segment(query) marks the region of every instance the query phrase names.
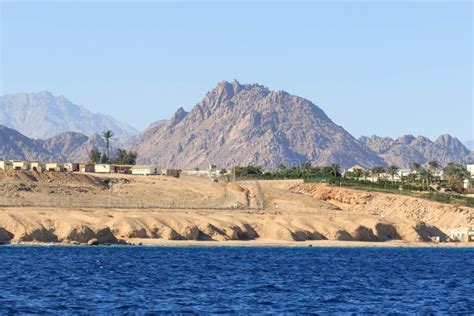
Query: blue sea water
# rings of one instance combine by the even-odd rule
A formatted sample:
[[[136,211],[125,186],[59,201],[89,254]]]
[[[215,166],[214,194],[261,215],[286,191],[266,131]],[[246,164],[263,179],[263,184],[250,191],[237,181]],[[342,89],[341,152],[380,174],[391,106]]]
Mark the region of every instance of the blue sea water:
[[[431,313],[474,314],[474,249],[424,248],[319,248],[251,247],[26,247],[0,246],[0,314],[11,313],[140,313],[279,313],[299,314],[304,313]]]

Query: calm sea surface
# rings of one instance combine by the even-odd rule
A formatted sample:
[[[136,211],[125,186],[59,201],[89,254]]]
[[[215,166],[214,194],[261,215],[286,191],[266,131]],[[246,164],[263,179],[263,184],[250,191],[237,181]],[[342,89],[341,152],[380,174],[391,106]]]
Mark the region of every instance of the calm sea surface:
[[[145,247],[7,247],[0,247],[0,313],[119,313],[169,312],[184,313],[291,313],[324,312],[427,313],[436,312],[470,314],[474,312],[474,249],[458,249],[342,248],[309,248]]]

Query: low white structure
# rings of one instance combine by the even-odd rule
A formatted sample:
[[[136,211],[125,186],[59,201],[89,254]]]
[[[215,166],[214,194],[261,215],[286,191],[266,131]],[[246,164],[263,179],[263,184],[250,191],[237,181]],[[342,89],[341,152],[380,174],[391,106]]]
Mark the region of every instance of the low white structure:
[[[94,171],[97,173],[111,173],[111,171],[112,169],[110,164],[95,164]]]
[[[157,174],[159,169],[158,168],[157,166],[147,165],[136,165],[131,168],[131,173],[134,175],[153,175]]]
[[[405,177],[411,174],[415,173],[417,173],[409,169],[401,169],[398,171],[398,175],[400,178]]]
[[[0,170],[4,170],[3,171],[12,169],[13,167],[11,162],[9,161],[2,161],[4,160],[0,161]]]
[[[474,227],[461,227],[463,228],[458,228],[450,230],[450,237],[453,241],[470,242],[474,242]]]
[[[161,171],[161,175],[168,176],[179,177],[181,173],[181,170],[177,169],[162,169]]]
[[[93,163],[80,163],[79,166],[79,172],[84,172],[82,173],[89,172],[93,173],[95,170],[95,164]]]
[[[79,164],[77,163],[64,163],[64,171],[69,172],[75,172],[79,171]]]
[[[181,174],[183,175],[194,176],[202,176],[209,177],[210,175],[210,171],[208,170],[198,170],[192,169],[194,170],[182,170]]]
[[[45,165],[42,163],[40,162],[34,161],[30,163],[30,170],[33,171],[41,172],[44,171]]]
[[[471,178],[474,178],[474,164],[467,164],[466,167],[469,172],[470,172],[471,176]]]
[[[355,165],[351,167],[346,171],[350,172],[354,172],[357,169],[359,169],[363,171],[367,170],[359,165]]]
[[[30,168],[30,162],[26,161],[14,160],[11,161],[12,165],[12,168],[15,170],[29,170]]]
[[[46,163],[45,165],[45,169],[46,171],[61,172],[65,171],[63,163]]]

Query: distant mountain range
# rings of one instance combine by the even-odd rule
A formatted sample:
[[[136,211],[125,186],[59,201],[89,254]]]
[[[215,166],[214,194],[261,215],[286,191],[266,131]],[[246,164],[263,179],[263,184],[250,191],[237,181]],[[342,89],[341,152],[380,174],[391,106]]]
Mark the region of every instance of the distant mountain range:
[[[0,125],[0,159],[11,159],[36,160],[45,162],[52,161],[65,162],[69,161],[84,162],[88,162],[88,153],[94,146],[103,152],[105,151],[105,142],[97,133],[89,137],[83,134],[75,132],[70,132],[62,133],[44,140],[38,139],[31,139],[13,129]]]
[[[55,96],[46,91],[34,93],[21,93],[6,95],[0,97],[0,124],[12,128],[29,137],[45,139],[65,132],[78,132],[89,136],[95,133],[100,133],[107,129],[111,129],[117,137],[139,134],[137,130],[125,123],[122,123],[107,115],[92,113],[83,107],[75,104],[70,101],[63,96]]]
[[[48,93],[11,95],[2,97],[0,122],[10,122],[0,127],[0,157],[24,159],[74,161],[87,161],[89,149],[95,146],[103,151],[105,144],[97,133],[108,128],[113,129],[117,135],[125,135],[113,141],[114,147],[132,148],[138,151],[139,163],[153,163],[161,166],[184,168],[205,167],[209,164],[216,164],[220,167],[229,167],[233,165],[260,165],[266,168],[277,168],[280,164],[294,165],[306,162],[322,165],[337,163],[346,168],[356,164],[365,167],[395,165],[405,169],[413,162],[423,163],[434,159],[444,165],[450,162],[465,163],[474,159],[474,153],[470,151],[456,138],[449,135],[442,135],[434,141],[422,136],[405,135],[397,139],[376,136],[355,138],[343,128],[334,123],[318,106],[303,98],[280,91],[272,91],[258,84],[243,85],[236,81],[230,82],[222,81],[188,112],[180,107],[171,119],[154,122],[138,136],[134,129],[107,116],[94,114],[69,102],[63,97],[55,97]],[[33,116],[29,114],[23,117],[18,113],[29,113],[29,106],[35,111],[41,109],[37,124],[28,125]],[[51,131],[48,126],[61,119],[63,114],[66,122]],[[8,127],[12,125],[21,127],[20,133]],[[90,115],[97,117],[96,121],[85,122]],[[58,128],[61,132],[50,137],[41,136],[55,134]],[[47,113],[56,113],[52,118]],[[9,121],[10,117],[15,117],[15,121]],[[33,139],[26,136],[45,139]]]
[[[360,142],[376,153],[384,160],[386,164],[398,166],[403,168],[407,168],[414,162],[423,164],[429,161],[434,160],[438,161],[441,165],[445,165],[450,162],[466,163],[470,161],[474,161],[474,153],[470,151],[456,138],[446,134],[438,137],[434,142],[423,136],[416,137],[412,135],[406,135],[394,140],[388,137],[381,137],[375,136],[359,138]]]

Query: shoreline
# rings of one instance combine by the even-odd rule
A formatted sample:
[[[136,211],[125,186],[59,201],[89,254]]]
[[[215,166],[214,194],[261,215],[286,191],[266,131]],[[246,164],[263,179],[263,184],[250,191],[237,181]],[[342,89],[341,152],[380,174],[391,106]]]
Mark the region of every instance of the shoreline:
[[[304,247],[327,248],[474,248],[474,243],[464,242],[448,242],[440,243],[418,242],[393,241],[381,242],[347,241],[315,240],[317,241],[301,241],[263,240],[250,240],[244,241],[240,240],[218,241],[173,240],[135,238],[127,240],[128,244],[99,245],[99,246],[128,247],[206,247],[210,248],[215,247],[266,247],[270,248],[275,247],[300,248]],[[98,247],[85,244],[59,243],[21,242],[1,245],[0,246],[20,247],[25,246],[56,247]]]

